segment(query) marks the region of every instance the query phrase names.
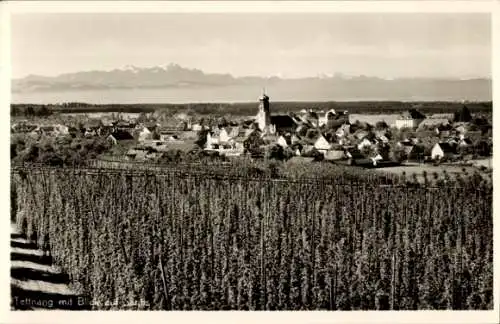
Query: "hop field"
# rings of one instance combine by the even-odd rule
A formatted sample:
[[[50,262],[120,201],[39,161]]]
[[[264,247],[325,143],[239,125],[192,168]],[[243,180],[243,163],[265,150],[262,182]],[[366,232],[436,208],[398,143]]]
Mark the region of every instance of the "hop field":
[[[88,172],[76,169],[42,168],[22,171],[13,174],[16,220],[26,233],[51,252],[54,259],[70,276],[77,287],[97,305],[108,305],[110,300],[119,302],[98,309],[125,309],[131,300],[145,300],[135,309],[176,310],[331,310],[493,309],[492,189],[468,184],[438,187],[382,185],[376,182],[365,182],[354,185],[333,181],[317,181],[245,179],[229,179],[163,172]]]

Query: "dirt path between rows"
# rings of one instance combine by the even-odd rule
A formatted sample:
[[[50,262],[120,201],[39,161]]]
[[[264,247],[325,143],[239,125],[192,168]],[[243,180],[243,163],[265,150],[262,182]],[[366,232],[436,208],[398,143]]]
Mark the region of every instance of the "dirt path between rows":
[[[36,244],[26,239],[17,228],[15,224],[11,224],[11,310],[88,310],[89,306],[83,305],[84,298],[79,297],[70,287],[70,279],[68,275],[61,272],[59,268],[53,264],[50,256],[44,255],[43,251],[37,248]]]

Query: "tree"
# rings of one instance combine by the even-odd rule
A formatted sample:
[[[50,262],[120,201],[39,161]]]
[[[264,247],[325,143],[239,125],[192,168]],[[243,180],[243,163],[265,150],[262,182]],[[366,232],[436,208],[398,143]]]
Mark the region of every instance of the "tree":
[[[332,143],[333,142],[337,142],[337,136],[335,131],[331,129],[329,129],[325,134],[325,138],[328,142]]]
[[[303,157],[313,157],[315,161],[320,161],[324,159],[324,155],[315,148],[312,148],[312,149],[302,154]]]
[[[219,128],[223,128],[228,126],[228,123],[225,117],[220,117],[217,121],[217,125]]]
[[[385,160],[389,159],[390,153],[390,145],[386,143],[379,143],[377,146],[377,150],[378,154],[380,154],[384,160]]]
[[[297,135],[301,137],[306,136],[307,133],[309,129],[306,125],[302,125],[298,127]]]
[[[466,105],[464,105],[461,110],[454,113],[454,122],[469,122],[472,120],[472,116],[469,110]]]
[[[10,156],[11,160],[16,158],[17,156],[17,145],[13,143],[11,143],[10,148]]]
[[[138,116],[136,121],[139,123],[146,123],[148,121],[148,117],[146,113],[145,112],[141,112],[139,116]]]
[[[486,141],[482,140],[475,143],[474,144],[474,149],[475,153],[481,156],[490,156],[491,152],[491,150],[490,146]]]
[[[383,130],[388,128],[389,127],[387,123],[384,121],[378,121],[375,125],[375,129],[378,130]]]
[[[265,158],[267,159],[284,160],[285,158],[285,154],[283,148],[279,145],[276,144],[276,145],[269,146],[265,151]]]
[[[312,129],[312,128],[307,130],[306,136],[308,139],[312,139],[316,136],[318,135],[318,131],[316,129]]]
[[[403,148],[399,146],[395,145],[392,145],[389,151],[389,159],[392,161],[400,163],[400,162],[404,161],[407,157],[405,152]]]
[[[195,142],[195,144],[201,148],[205,148],[204,147],[207,141],[207,138],[209,131],[205,129],[201,129],[197,134],[197,139]]]
[[[362,148],[361,153],[366,157],[373,157],[377,152],[376,147],[372,145],[367,145]]]

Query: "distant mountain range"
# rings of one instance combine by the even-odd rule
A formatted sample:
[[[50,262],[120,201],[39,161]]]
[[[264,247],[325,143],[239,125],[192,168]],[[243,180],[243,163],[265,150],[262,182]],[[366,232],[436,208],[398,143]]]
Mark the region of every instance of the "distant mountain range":
[[[492,94],[491,79],[482,78],[470,79],[402,78],[388,80],[380,78],[363,76],[347,77],[342,75],[309,77],[305,78],[290,79],[277,77],[258,77],[254,76],[242,77],[235,77],[229,74],[217,74],[205,73],[201,70],[185,68],[175,64],[143,68],[131,66],[109,71],[89,71],[63,74],[53,77],[34,75],[12,80],[12,93],[17,95],[52,92],[58,93],[94,91],[139,89],[192,90],[203,89],[206,94],[207,89],[214,92],[229,91],[237,86],[239,93],[243,93],[247,88],[252,98],[258,96],[254,90],[265,87],[275,93],[279,93],[280,98],[274,98],[281,101],[294,100],[343,100],[348,97],[352,100],[370,100],[377,98],[387,100],[416,100],[424,98],[431,100],[470,100],[487,101],[491,100]],[[192,101],[199,101],[196,97]],[[196,96],[195,90],[192,95]]]

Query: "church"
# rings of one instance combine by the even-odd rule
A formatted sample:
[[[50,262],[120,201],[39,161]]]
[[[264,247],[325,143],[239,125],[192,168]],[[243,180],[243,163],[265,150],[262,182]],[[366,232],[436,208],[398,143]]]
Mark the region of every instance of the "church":
[[[258,113],[256,117],[256,122],[260,130],[265,134],[280,134],[293,133],[298,126],[295,120],[291,116],[287,115],[270,115],[270,108],[269,97],[264,93],[259,99],[259,104]]]

